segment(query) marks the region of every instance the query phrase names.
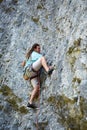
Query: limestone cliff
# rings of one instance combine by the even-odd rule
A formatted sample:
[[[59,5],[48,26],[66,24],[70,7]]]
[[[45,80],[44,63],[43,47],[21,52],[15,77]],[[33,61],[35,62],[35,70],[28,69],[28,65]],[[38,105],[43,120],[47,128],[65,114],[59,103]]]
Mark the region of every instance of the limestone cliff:
[[[87,130],[87,1],[85,0],[23,0],[0,0],[0,64],[0,125],[0,130],[53,130]],[[42,76],[41,89],[40,98],[36,102],[40,107],[40,111],[36,111],[31,110],[26,107],[28,101],[29,95],[32,90],[32,88],[29,82],[23,79],[22,74],[23,69],[21,63],[25,58],[25,54],[28,48],[32,46],[35,43],[39,43],[42,49],[42,53],[46,56],[49,64],[55,65],[55,69],[50,77],[49,77],[43,73]],[[37,112],[39,113],[37,117]]]

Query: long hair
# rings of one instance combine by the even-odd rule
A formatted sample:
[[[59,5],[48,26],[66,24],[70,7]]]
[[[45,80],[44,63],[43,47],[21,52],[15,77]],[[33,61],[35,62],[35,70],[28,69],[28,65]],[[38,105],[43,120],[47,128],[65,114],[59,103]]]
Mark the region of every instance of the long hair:
[[[41,46],[37,43],[36,43],[30,48],[32,49],[28,49],[28,52],[26,53],[26,57],[28,60],[31,54],[34,50],[34,48],[35,50],[37,46]]]

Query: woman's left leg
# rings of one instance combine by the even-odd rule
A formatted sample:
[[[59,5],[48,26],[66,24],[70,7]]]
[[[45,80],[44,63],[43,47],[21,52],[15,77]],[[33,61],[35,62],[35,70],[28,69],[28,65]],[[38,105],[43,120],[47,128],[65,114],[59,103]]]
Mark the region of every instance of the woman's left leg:
[[[38,96],[39,96],[40,90],[40,81],[38,77],[31,79],[31,83],[34,89],[33,90],[31,94],[31,96],[29,100],[28,107],[35,108],[36,107],[33,103],[34,99]]]
[[[29,102],[31,104],[32,104],[34,100],[39,93],[40,87],[38,84],[33,90],[31,94],[31,96]]]

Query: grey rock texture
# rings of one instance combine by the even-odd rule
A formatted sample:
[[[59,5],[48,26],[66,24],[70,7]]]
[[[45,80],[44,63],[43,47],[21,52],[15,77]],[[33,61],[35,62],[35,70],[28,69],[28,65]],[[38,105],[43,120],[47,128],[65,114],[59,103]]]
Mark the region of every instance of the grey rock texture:
[[[62,130],[87,130],[87,1],[85,0],[39,0],[0,0],[0,130]],[[50,77],[49,77],[43,73],[41,77],[42,80],[41,85],[41,89],[40,98],[35,102],[40,106],[40,110],[31,110],[26,107],[29,97],[29,95],[32,90],[32,88],[29,82],[24,80],[22,74],[23,69],[21,65],[22,62],[25,58],[25,54],[28,48],[29,48],[35,43],[40,43],[42,50],[42,54],[46,56],[49,65],[50,64],[55,65],[55,69]]]

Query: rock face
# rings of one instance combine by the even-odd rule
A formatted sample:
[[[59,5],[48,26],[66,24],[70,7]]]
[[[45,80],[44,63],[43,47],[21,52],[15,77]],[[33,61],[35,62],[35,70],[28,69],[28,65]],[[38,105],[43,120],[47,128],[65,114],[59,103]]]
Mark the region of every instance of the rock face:
[[[87,130],[87,1],[85,0],[39,0],[0,0],[0,64],[0,111],[0,130],[37,130],[35,129],[42,130]],[[55,69],[50,77],[46,76],[43,72],[42,77],[40,98],[35,102],[40,106],[40,110],[34,111],[30,110],[26,107],[29,97],[29,93],[33,90],[29,82],[23,79],[22,74],[23,69],[21,63],[25,58],[25,54],[28,48],[32,46],[35,43],[39,43],[42,48],[42,52],[46,57],[49,64],[55,65]]]

